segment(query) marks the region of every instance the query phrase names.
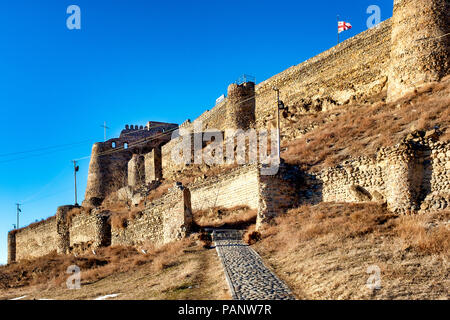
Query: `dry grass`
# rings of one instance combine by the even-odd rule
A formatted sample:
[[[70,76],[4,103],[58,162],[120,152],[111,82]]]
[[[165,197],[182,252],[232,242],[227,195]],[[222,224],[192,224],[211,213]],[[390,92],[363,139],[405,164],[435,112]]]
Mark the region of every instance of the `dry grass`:
[[[188,239],[155,249],[151,244],[138,249],[119,247],[107,248],[97,251],[97,256],[86,255],[78,258],[62,256],[55,256],[44,258],[39,262],[31,261],[27,264],[21,262],[20,272],[26,273],[27,277],[32,278],[40,268],[44,268],[43,273],[51,271],[53,276],[45,275],[39,280],[32,284],[23,280],[18,273],[14,273],[12,269],[14,265],[0,268],[0,299],[7,299],[27,295],[27,299],[92,299],[106,294],[121,293],[116,299],[181,299],[185,300],[194,299],[231,299],[220,262],[214,250],[205,250],[199,241]],[[65,280],[70,276],[65,273],[65,268],[68,263],[76,263],[81,269],[82,282],[80,290],[68,290],[65,286]],[[146,255],[140,250],[147,247]],[[16,264],[14,268],[20,268]]]
[[[103,295],[114,293],[122,293],[117,299],[230,299],[222,268],[214,250],[205,250],[201,244],[192,237],[157,248],[149,244],[137,248],[121,247],[110,247],[97,250],[96,255],[88,254],[79,257],[51,255],[30,261],[24,261],[8,266],[0,267],[0,299],[10,298],[27,295],[27,299],[39,298],[58,299],[90,299]],[[74,264],[80,267],[82,282],[80,290],[68,290],[65,285],[65,281],[69,276],[66,272],[68,266]]]
[[[431,216],[427,215],[411,216],[405,216],[400,218],[395,229],[399,238],[404,242],[406,248],[411,248],[426,255],[435,254],[450,255],[450,229],[448,225],[440,224],[439,221],[450,221],[450,210],[439,214],[437,213]]]
[[[201,228],[209,227],[222,228],[245,228],[252,224],[256,222],[257,211],[249,208],[246,206],[238,206],[231,208],[213,208],[206,210],[197,211],[193,212],[194,221],[197,226]]]
[[[31,260],[25,260],[6,266],[0,267],[0,288],[5,289],[47,283],[51,283],[56,286],[60,286],[65,283],[67,268],[72,265],[76,265],[85,271],[82,274],[82,281],[84,284],[94,282],[118,272],[126,272],[137,266],[148,264],[150,268],[156,272],[176,264],[182,254],[184,249],[193,244],[192,239],[184,239],[186,240],[171,243],[158,248],[146,246],[146,253],[145,254],[139,249],[131,247],[116,246],[97,249],[95,255],[91,252],[77,257],[69,255],[59,255],[53,253],[46,256]]]
[[[316,171],[327,166],[333,166],[352,156],[363,154],[369,156],[373,155],[380,146],[391,146],[399,142],[407,133],[417,130],[427,130],[438,126],[443,133],[440,139],[446,141],[450,139],[450,75],[441,82],[429,84],[421,88],[415,93],[409,95],[394,103],[381,102],[361,104],[347,105],[338,110],[323,112],[302,116],[295,126],[300,128],[309,126],[313,123],[317,123],[317,127],[300,138],[283,144],[288,150],[281,155],[288,163],[297,164],[307,168],[313,167]]]
[[[324,203],[314,206],[303,206],[275,219],[274,223],[261,230],[262,239],[253,246],[262,255],[266,262],[291,288],[299,299],[446,299],[450,297],[448,292],[450,271],[448,263],[450,237],[448,224],[450,213],[429,213],[423,216],[409,216],[399,217],[390,213],[381,206],[374,204],[339,204]],[[367,267],[377,265],[381,270],[382,286],[381,290],[370,290],[365,286],[368,278]]]

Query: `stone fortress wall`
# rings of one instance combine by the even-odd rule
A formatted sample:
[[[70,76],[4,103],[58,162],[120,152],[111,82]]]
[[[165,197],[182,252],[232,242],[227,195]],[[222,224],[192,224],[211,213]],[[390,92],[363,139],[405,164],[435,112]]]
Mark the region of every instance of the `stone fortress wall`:
[[[227,129],[274,128],[276,94],[274,87],[280,89],[282,99],[287,107],[282,116],[282,138],[289,139],[296,137],[302,129],[296,126],[296,120],[304,114],[332,108],[341,108],[353,101],[362,101],[376,94],[392,101],[426,83],[439,80],[450,72],[450,37],[444,35],[449,32],[450,13],[448,0],[394,0],[394,12],[392,18],[296,66],[290,68],[257,85],[252,82],[235,83],[230,85],[225,99],[193,121],[188,120],[180,125],[150,121],[146,126],[126,126],[119,138],[94,144],[89,169],[88,182],[83,207],[89,208],[90,213],[69,217],[68,213],[73,207],[60,207],[55,217],[43,223],[9,233],[9,262],[31,257],[40,256],[53,250],[63,253],[110,244],[134,245],[148,241],[158,244],[185,236],[192,221],[192,210],[202,210],[216,206],[231,207],[245,205],[258,211],[257,226],[298,203],[313,203],[319,201],[385,201],[390,209],[397,212],[447,208],[449,201],[449,146],[429,139],[406,141],[400,145],[382,150],[373,158],[361,158],[324,171],[318,176],[312,176],[282,164],[277,174],[269,176],[260,175],[261,165],[241,166],[229,172],[184,186],[176,185],[168,194],[146,206],[142,214],[120,228],[112,227],[107,214],[97,209],[109,194],[128,188],[156,187],[158,181],[182,174],[187,165],[174,163],[171,154],[181,138],[171,139],[172,135],[177,136],[176,129],[185,129],[194,140],[193,129],[201,122],[201,131],[215,129],[229,139]]]
[[[56,250],[57,240],[56,242],[57,237],[56,218],[52,217],[42,223],[32,225],[17,232],[11,232],[8,237],[8,251],[9,249],[8,261],[16,261],[25,258],[32,258],[42,256]],[[14,252],[16,254],[10,254]]]
[[[396,146],[388,148],[382,148],[374,158],[362,157],[346,162],[339,166],[323,170],[319,178],[323,181],[322,193],[324,202],[358,202],[373,201],[386,202],[389,209],[399,213],[408,213],[423,210],[435,210],[446,209],[450,207],[450,143],[437,142],[430,139],[424,139],[418,141],[410,140]]]

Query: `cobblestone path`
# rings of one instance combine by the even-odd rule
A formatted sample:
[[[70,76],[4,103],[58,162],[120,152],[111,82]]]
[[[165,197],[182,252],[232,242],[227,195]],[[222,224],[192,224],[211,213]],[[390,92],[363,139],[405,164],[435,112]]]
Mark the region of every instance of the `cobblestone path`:
[[[233,299],[238,300],[291,300],[295,299],[292,293],[285,283],[281,280],[263,264],[261,257],[249,246],[242,241],[242,232],[235,230],[214,230],[212,236],[218,254],[222,262]]]

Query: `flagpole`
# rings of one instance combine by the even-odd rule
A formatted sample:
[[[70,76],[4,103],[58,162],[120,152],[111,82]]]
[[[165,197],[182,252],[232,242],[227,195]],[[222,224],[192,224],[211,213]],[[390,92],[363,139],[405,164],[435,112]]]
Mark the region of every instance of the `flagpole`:
[[[337,26],[338,24],[337,33],[337,41],[338,45],[340,43],[339,32],[339,15],[337,15]]]

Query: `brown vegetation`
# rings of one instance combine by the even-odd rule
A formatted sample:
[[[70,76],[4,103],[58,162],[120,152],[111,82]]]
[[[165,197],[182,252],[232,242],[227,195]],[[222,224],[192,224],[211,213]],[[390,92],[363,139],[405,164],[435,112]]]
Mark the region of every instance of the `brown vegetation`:
[[[118,299],[230,299],[220,262],[213,250],[205,250],[200,242],[191,237],[182,241],[175,242],[156,248],[150,244],[143,245],[137,248],[125,247],[111,247],[98,249],[95,253],[84,254],[77,257],[53,254],[29,261],[23,261],[6,266],[0,267],[0,299],[13,298],[18,296],[27,295],[27,299],[38,298],[67,299],[91,299],[101,295],[113,293],[121,293]],[[66,271],[69,265],[77,265],[81,270],[81,290],[67,290],[65,283],[69,276]]]
[[[416,130],[429,130],[437,126],[443,134],[440,138],[444,142],[450,139],[450,75],[441,82],[425,85],[416,92],[406,96],[394,103],[387,103],[376,100],[361,104],[346,105],[338,110],[325,111],[303,116],[294,124],[300,128],[308,128],[312,123],[316,124],[315,128],[300,138],[283,144],[288,149],[281,155],[288,163],[297,164],[305,168],[319,170],[323,167],[336,165],[351,156],[368,155],[373,156],[379,147],[394,145],[399,142],[409,133]]]
[[[194,222],[198,227],[203,228],[207,227],[222,228],[244,228],[256,222],[257,211],[249,208],[246,206],[237,206],[232,208],[213,208],[206,210],[199,210],[193,212]]]
[[[276,218],[272,224],[265,227],[261,232],[262,240],[255,244],[255,248],[282,279],[286,281],[299,299],[430,299],[449,298],[448,293],[450,229],[448,224],[450,212],[432,213],[421,216],[404,216],[400,217],[389,212],[382,206],[374,204],[323,203],[315,206],[305,206],[289,211],[286,215]],[[370,290],[365,286],[368,278],[367,267],[375,265],[381,269],[382,285],[381,290]]]

